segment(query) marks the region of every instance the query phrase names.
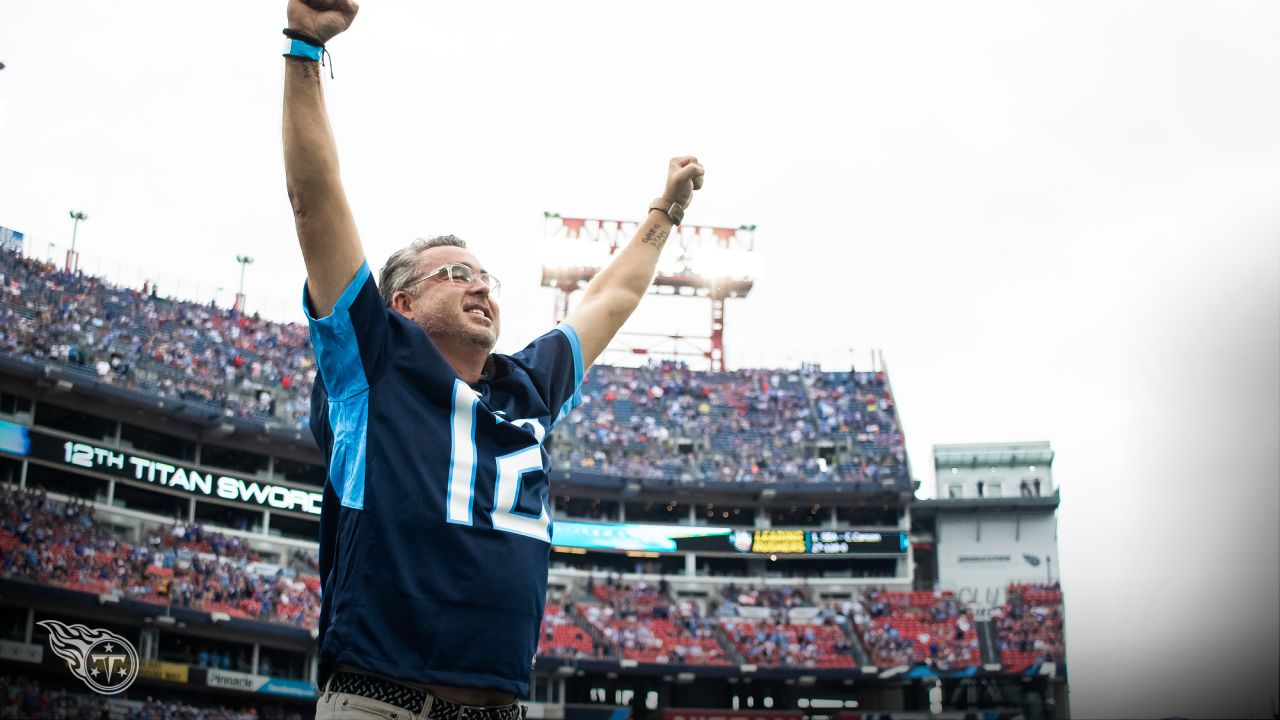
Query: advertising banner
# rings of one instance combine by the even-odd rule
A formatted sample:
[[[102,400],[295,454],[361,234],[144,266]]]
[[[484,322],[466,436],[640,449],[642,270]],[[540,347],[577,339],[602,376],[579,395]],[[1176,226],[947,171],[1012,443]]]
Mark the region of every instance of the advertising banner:
[[[189,683],[189,666],[182,664],[150,660],[140,660],[139,676],[148,679],[182,683]]]
[[[316,698],[317,689],[309,682],[300,680],[256,675],[223,670],[209,669],[206,676],[207,686],[225,689],[302,698]]]
[[[300,680],[274,677],[268,677],[265,682],[257,691],[268,694],[304,698],[315,698],[318,694],[317,689],[309,682]]]
[[[247,692],[255,692],[265,682],[266,678],[250,674],[216,669],[207,669],[206,678],[206,684],[210,687]]]
[[[178,461],[170,461],[154,456],[112,449],[101,444],[75,441],[6,421],[0,421],[0,451],[68,466],[82,468],[123,479],[158,485],[209,497],[215,497],[261,508],[288,510],[316,515],[320,514],[324,495],[320,492],[240,477]]]

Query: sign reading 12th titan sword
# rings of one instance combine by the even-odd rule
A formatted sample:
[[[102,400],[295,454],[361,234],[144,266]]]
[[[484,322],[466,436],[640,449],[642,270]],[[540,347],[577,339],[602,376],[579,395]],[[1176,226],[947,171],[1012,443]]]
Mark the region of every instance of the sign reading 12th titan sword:
[[[0,421],[0,451],[98,472],[115,477],[258,506],[320,515],[324,495],[318,492],[273,483],[247,479],[219,471],[167,459],[115,449],[94,443],[74,440],[6,421]]]

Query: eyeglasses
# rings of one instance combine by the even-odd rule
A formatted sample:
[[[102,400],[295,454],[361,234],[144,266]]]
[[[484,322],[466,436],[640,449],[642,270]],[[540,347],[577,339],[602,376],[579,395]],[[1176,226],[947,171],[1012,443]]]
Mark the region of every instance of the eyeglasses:
[[[450,281],[465,285],[469,285],[477,279],[487,287],[489,295],[495,298],[499,295],[501,284],[497,278],[486,272],[476,272],[470,266],[459,263],[450,263],[441,266],[423,275],[404,286],[405,290],[426,279],[441,276]]]

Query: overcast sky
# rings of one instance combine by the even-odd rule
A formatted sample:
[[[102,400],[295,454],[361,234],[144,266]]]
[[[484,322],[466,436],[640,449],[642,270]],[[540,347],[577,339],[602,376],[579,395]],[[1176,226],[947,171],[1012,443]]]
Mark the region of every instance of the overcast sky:
[[[502,351],[514,350],[549,327],[554,296],[539,287],[535,247],[545,232],[542,213],[637,219],[662,188],[669,156],[696,153],[708,171],[686,223],[756,226],[760,273],[750,298],[729,303],[726,342],[730,366],[864,363],[871,347],[885,352],[922,496],[933,496],[932,444],[1049,439],[1055,450],[1073,712],[1080,717],[1269,715],[1280,674],[1280,535],[1280,7],[1273,3],[968,3],[788,4],[747,2],[543,3],[368,2],[350,32],[331,43],[336,80],[325,80],[346,183],[372,267],[415,236],[458,233],[504,282]],[[157,279],[162,293],[230,303],[238,280],[237,253],[253,256],[245,284],[251,310],[296,321],[303,271],[284,188],[279,129],[284,2],[0,2],[0,225],[28,233],[32,253],[62,252],[72,233],[68,209],[89,213],[76,242],[85,268],[133,285]],[[703,302],[650,300],[630,329],[705,334],[710,309]]]

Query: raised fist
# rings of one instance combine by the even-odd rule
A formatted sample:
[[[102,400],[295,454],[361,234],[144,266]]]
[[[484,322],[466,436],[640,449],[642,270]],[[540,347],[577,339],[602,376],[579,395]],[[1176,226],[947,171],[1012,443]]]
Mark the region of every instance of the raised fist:
[[[671,159],[669,166],[669,172],[665,188],[662,197],[676,203],[685,209],[691,203],[693,192],[702,188],[705,170],[694,156],[683,156]]]
[[[307,35],[325,43],[351,26],[358,11],[358,4],[353,0],[288,0],[287,13],[288,28]]]

